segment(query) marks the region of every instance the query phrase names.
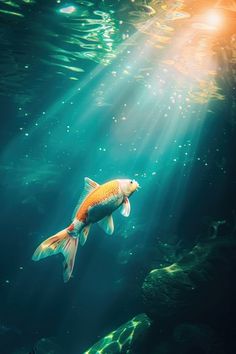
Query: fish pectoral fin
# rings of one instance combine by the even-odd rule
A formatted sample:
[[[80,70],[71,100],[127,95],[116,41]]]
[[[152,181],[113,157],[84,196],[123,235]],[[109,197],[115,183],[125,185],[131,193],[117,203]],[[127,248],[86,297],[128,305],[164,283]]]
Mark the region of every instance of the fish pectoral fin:
[[[114,230],[114,224],[112,215],[108,215],[110,216],[107,216],[100,221],[98,223],[101,228],[109,235],[113,234]]]
[[[84,245],[86,241],[90,230],[91,224],[89,224],[85,226],[80,233],[80,238],[79,236],[80,241],[80,245],[82,246]]]
[[[121,206],[121,214],[126,217],[127,217],[131,214],[130,213],[131,208],[129,200],[127,197],[125,197],[123,202]]]

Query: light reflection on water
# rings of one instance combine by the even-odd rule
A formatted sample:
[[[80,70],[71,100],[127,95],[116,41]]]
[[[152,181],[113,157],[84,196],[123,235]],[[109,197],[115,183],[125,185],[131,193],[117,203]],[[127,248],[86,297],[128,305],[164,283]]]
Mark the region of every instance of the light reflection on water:
[[[214,8],[228,12],[222,14],[223,18],[230,13],[231,23],[228,18],[223,20],[222,28],[226,26],[226,21],[229,29],[235,12],[235,3],[231,1],[224,1],[201,3],[185,1],[166,1],[154,0],[146,2],[136,1],[116,3],[109,1],[94,3],[90,1],[75,1],[68,6],[64,6],[59,2],[55,4],[38,4],[35,0],[15,1],[3,0],[0,5],[0,16],[6,25],[1,29],[2,47],[3,53],[0,64],[4,68],[1,82],[9,92],[17,91],[24,101],[30,100],[30,92],[26,92],[26,81],[31,79],[32,73],[43,70],[46,74],[35,75],[35,84],[54,76],[62,76],[67,80],[79,80],[82,73],[87,72],[87,63],[91,61],[103,65],[108,65],[120,55],[122,63],[127,60],[130,48],[137,47],[142,51],[144,46],[146,51],[151,52],[151,56],[144,52],[143,58],[135,68],[135,72],[126,67],[122,72],[129,75],[134,79],[149,84],[149,77],[155,75],[156,69],[160,65],[173,72],[173,77],[178,76],[178,81],[182,80],[184,86],[186,80],[191,80],[193,84],[189,91],[189,98],[199,103],[206,103],[210,99],[223,100],[224,96],[219,87],[217,80],[219,75],[218,54],[218,47],[226,54],[230,66],[236,61],[235,46],[232,31],[227,32],[221,28],[212,28],[203,17],[205,9]],[[101,94],[97,99],[98,105],[103,104],[103,98]],[[18,41],[12,38],[18,31],[20,36]],[[231,48],[231,52],[225,50],[226,45]],[[33,17],[33,13],[37,13],[37,20]]]

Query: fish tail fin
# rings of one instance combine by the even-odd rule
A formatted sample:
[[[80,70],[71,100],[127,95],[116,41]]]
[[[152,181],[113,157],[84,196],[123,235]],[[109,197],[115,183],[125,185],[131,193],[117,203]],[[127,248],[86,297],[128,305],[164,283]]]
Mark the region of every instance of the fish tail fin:
[[[64,257],[63,266],[63,276],[64,282],[67,282],[70,278],[73,270],[75,258],[77,250],[78,244],[78,239],[73,237],[69,235],[67,229],[65,229],[50,237],[41,243],[37,248],[32,256],[32,260],[37,261],[46,257],[58,254],[58,253],[62,253]]]

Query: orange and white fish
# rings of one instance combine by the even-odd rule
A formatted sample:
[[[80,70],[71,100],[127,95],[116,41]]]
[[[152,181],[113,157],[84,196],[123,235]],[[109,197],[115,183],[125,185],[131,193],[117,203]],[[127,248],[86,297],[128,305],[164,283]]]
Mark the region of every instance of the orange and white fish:
[[[76,252],[77,252],[78,242],[82,245],[84,245],[87,239],[91,225],[97,222],[107,234],[111,235],[114,230],[114,226],[112,214],[115,210],[121,206],[121,214],[126,217],[128,217],[130,213],[130,205],[128,197],[129,197],[139,188],[139,184],[135,180],[125,179],[121,179],[113,180],[101,185],[86,177],[84,190],[75,209],[72,219],[72,223],[66,228],[42,242],[34,252],[32,259],[36,261],[55,254],[62,253],[64,257],[63,268],[63,278],[66,283],[70,278],[73,270]]]

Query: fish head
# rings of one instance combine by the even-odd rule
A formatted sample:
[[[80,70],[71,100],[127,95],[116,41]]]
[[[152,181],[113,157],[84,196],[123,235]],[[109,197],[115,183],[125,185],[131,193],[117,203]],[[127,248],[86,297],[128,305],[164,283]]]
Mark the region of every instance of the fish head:
[[[120,179],[119,181],[121,190],[124,195],[124,196],[128,197],[132,195],[139,187],[140,189],[139,183],[133,179]]]

